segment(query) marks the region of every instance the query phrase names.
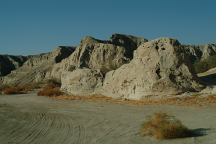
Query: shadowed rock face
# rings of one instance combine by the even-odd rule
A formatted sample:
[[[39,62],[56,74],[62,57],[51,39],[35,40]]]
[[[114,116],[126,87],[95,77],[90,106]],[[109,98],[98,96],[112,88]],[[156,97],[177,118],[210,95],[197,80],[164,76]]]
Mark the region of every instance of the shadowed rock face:
[[[164,95],[173,95],[181,93],[187,91],[199,91],[202,87],[197,80],[196,76],[193,73],[192,69],[190,69],[191,64],[186,55],[184,47],[176,40],[167,38],[163,38],[155,40],[143,44],[135,51],[133,60],[128,64],[123,65],[118,69],[107,73],[103,84],[103,88],[104,94],[110,96],[115,97],[119,97],[131,99],[140,99],[145,96]]]
[[[185,50],[185,54],[186,53],[190,56],[190,60],[192,61],[193,64],[196,61],[204,60],[208,58],[210,56],[216,55],[216,44],[207,44],[205,45],[201,45],[197,46],[193,45],[186,45],[184,46]]]
[[[137,37],[130,35],[114,34],[111,37],[111,41],[113,44],[125,47],[125,56],[131,59],[133,58],[133,51],[137,49],[141,44],[147,42],[148,40],[141,37]]]
[[[24,56],[18,56],[4,55],[0,55],[0,76],[4,76],[10,73],[11,71],[16,69],[23,65],[23,64],[28,58]]]

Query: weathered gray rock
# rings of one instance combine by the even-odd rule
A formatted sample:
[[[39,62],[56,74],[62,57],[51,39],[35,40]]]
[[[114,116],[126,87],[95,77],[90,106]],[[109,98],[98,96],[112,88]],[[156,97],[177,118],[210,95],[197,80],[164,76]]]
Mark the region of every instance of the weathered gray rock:
[[[101,89],[103,81],[103,76],[101,72],[99,71],[98,71],[85,68],[83,69],[77,69],[71,72],[64,72],[62,75],[62,83],[61,90],[70,93],[74,95],[87,96],[97,93],[98,90]]]
[[[74,48],[66,47],[61,46],[61,47],[56,48],[53,52],[37,55],[31,56],[29,56],[27,61],[23,64],[23,66],[11,72],[12,73],[4,77],[3,78],[3,83],[6,84],[28,84],[34,82],[41,82],[44,80],[49,79],[51,78],[50,73],[54,64],[61,62],[61,61],[69,56],[74,50]]]
[[[106,72],[115,69],[119,67],[123,64],[129,62],[130,59],[125,56],[125,48],[120,46],[115,45],[105,42],[101,42],[91,37],[85,37],[87,38],[83,39],[80,45],[76,50],[70,57],[71,65],[74,65],[75,67],[82,68],[99,69],[103,72],[105,73]]]
[[[71,71],[77,68],[81,68],[98,69],[103,73],[116,69],[122,65],[129,62],[132,58],[133,54],[133,52],[140,44],[145,42],[147,41],[146,39],[132,36],[116,34],[112,35],[112,36],[110,41],[105,41],[99,40],[89,36],[84,38],[76,49],[74,53],[67,59],[63,61],[59,64],[55,66],[54,66],[52,74],[59,78],[62,72],[65,71]],[[55,72],[58,71],[57,73]]]
[[[135,51],[133,60],[128,64],[122,66],[116,70],[108,72],[103,83],[103,94],[109,96],[115,97],[115,98],[140,99],[147,96],[164,95],[172,95],[182,93],[188,91],[198,91],[203,88],[199,83],[191,68],[190,62],[187,58],[184,47],[176,40],[167,38],[162,38],[160,39],[154,40],[143,44]]]
[[[4,76],[10,73],[11,71],[16,69],[23,65],[23,64],[28,58],[24,56],[18,56],[4,55],[0,55],[0,77],[3,76]]]

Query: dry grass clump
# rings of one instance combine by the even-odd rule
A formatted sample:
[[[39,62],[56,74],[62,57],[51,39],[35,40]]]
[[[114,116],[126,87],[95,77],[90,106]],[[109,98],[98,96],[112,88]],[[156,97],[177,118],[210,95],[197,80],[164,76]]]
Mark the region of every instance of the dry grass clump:
[[[29,92],[30,91],[35,90],[33,89],[38,89],[39,87],[40,86],[36,83],[31,83],[33,84],[18,85],[10,85],[12,86],[4,85],[0,86],[0,93],[8,95],[17,94],[24,94]]]
[[[24,86],[8,86],[10,87],[6,87],[2,89],[2,93],[7,95],[18,94],[23,94],[27,93],[27,92],[29,88],[28,88]]]
[[[55,98],[58,98],[56,99],[69,100],[75,100],[90,101],[104,101],[109,102],[114,101],[112,102],[116,101],[114,102],[118,101],[113,99],[113,98],[101,95],[98,95],[94,94],[96,95],[84,96],[79,96],[69,95],[71,96],[63,95]]]
[[[157,139],[167,139],[180,138],[189,137],[192,135],[192,131],[182,124],[181,121],[177,120],[174,116],[167,115],[166,113],[158,112],[160,113],[156,113],[151,117],[150,117],[148,121],[144,122],[142,127],[141,130],[141,134],[145,136],[152,136]]]
[[[51,88],[48,86],[49,87],[44,87],[44,88],[36,94],[39,96],[44,96],[53,97],[63,95],[64,93],[60,91],[60,88]]]
[[[3,90],[9,86],[5,85],[0,85],[0,92],[1,94]]]
[[[126,104],[139,106],[146,105],[171,105],[188,106],[206,106],[215,105],[216,103],[216,96],[194,96],[182,97],[164,98],[147,98],[140,100],[119,99],[113,99],[115,98],[105,96],[98,94],[99,95],[81,96],[67,95],[63,95],[56,97],[58,99],[71,100],[96,101],[102,101],[119,104]]]
[[[64,94],[60,89],[61,84],[53,80],[49,80],[47,85],[40,90],[37,94],[39,96],[43,96],[54,97],[59,96]]]

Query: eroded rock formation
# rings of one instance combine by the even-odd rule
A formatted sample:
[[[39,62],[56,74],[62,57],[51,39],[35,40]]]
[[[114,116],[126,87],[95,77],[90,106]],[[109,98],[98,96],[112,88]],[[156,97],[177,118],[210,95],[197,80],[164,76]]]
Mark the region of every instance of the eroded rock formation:
[[[88,96],[94,94],[101,94],[115,98],[138,99],[151,96],[163,96],[180,94],[186,92],[200,92],[205,86],[200,81],[196,75],[192,64],[196,61],[207,59],[209,56],[216,55],[216,44],[211,44],[200,46],[184,45],[180,44],[177,40],[169,38],[162,38],[149,41],[141,37],[137,37],[129,35],[113,34],[109,40],[99,40],[89,36],[85,37],[77,47],[60,47],[49,53],[34,56],[22,57],[11,62],[13,66],[10,69],[1,64],[6,60],[0,60],[0,67],[1,75],[7,75],[0,78],[0,82],[4,84],[25,84],[44,81],[50,79],[60,80],[62,84],[61,89],[65,92],[74,95]]]
[[[107,73],[104,81],[103,86],[104,95],[108,95],[114,97],[120,98],[136,99],[140,99],[147,96],[164,95],[173,95],[188,91],[198,91],[202,89],[202,85],[200,85],[198,81],[196,76],[191,68],[191,63],[186,54],[184,48],[177,40],[166,38],[162,38],[160,39],[154,40],[143,44],[135,51],[133,60],[128,64],[123,65],[118,69]]]

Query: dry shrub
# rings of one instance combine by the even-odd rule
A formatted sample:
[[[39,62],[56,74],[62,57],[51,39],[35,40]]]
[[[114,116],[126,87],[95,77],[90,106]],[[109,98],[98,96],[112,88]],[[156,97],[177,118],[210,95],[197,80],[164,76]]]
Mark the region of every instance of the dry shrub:
[[[36,94],[39,96],[44,96],[53,97],[63,95],[64,93],[60,91],[60,88],[52,88],[46,89],[48,88],[44,88]]]
[[[67,100],[76,100],[91,101],[103,101],[110,102],[115,100],[113,98],[101,95],[98,95],[94,94],[96,95],[84,96],[79,96],[69,95],[71,96],[63,95],[55,98],[58,98],[56,99]],[[117,101],[116,99],[115,101]]]
[[[43,96],[54,97],[59,96],[64,94],[64,93],[60,91],[60,88],[61,84],[53,80],[48,81],[48,84],[37,93],[38,96]]]
[[[16,85],[7,86],[9,85],[4,85],[0,87],[0,92],[7,95],[16,94],[24,94],[29,92],[30,91],[35,90],[33,89],[38,89],[39,87],[40,86],[36,83],[32,83],[32,84],[19,85],[15,86]]]
[[[160,113],[156,113],[151,117],[150,117],[148,121],[144,122],[141,130],[141,134],[145,136],[152,136],[156,138],[157,139],[167,139],[180,138],[189,137],[192,135],[192,131],[190,130],[181,123],[181,121],[177,120],[174,116],[170,116],[165,113],[159,112]]]
[[[170,105],[189,106],[208,106],[215,105],[216,103],[216,96],[194,96],[182,97],[164,98],[147,98],[140,100],[119,99],[115,99],[111,97],[100,95],[81,96],[67,95],[62,95],[58,97],[56,97],[57,99],[72,100],[77,100],[98,101],[102,101],[119,104],[124,104],[140,106],[147,105]]]
[[[10,86],[4,85],[0,85],[0,93],[3,92],[4,89]]]
[[[13,86],[9,87],[5,87],[2,91],[2,93],[7,95],[18,94],[22,94],[27,93],[27,88],[23,86]]]

